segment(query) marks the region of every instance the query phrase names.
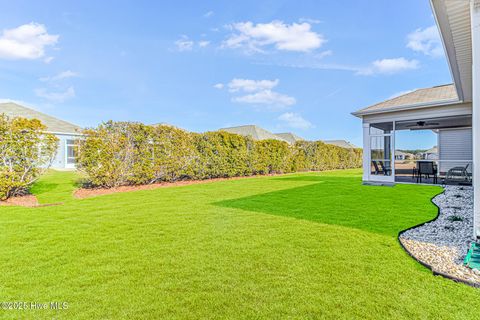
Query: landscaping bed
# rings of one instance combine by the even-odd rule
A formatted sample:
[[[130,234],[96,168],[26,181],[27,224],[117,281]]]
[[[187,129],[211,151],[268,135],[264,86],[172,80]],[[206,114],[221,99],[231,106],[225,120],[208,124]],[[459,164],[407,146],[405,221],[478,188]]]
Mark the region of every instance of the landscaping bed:
[[[451,277],[475,285],[480,285],[480,271],[471,269],[464,266],[463,262],[472,241],[473,219],[473,188],[465,186],[446,186],[444,192],[436,197],[432,200],[439,208],[439,214],[438,218],[431,222],[426,223],[418,227],[406,231],[400,235],[400,241],[410,254],[420,261],[431,267],[433,272]]]
[[[22,195],[24,196],[20,196],[12,197],[4,201],[0,201],[0,206],[16,206],[31,207],[35,207],[39,205],[37,198],[33,195]]]

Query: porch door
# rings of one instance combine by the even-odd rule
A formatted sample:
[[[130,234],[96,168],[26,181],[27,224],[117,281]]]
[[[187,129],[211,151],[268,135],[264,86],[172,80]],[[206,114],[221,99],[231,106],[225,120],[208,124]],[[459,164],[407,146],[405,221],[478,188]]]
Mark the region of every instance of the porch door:
[[[394,152],[394,126],[393,122],[384,122],[382,123],[374,123],[370,124],[369,132],[370,146],[370,172],[369,181],[388,182],[394,183],[394,158],[393,160]]]

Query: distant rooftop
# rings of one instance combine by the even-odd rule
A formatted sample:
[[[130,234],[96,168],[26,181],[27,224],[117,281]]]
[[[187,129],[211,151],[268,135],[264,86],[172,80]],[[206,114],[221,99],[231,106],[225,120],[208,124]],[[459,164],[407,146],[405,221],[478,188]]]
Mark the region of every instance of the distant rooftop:
[[[345,140],[324,140],[323,142],[327,144],[333,145],[344,148],[351,149],[355,149],[359,148],[359,147]]]
[[[362,109],[353,113],[356,116],[361,116],[371,114],[395,111],[401,109],[411,109],[428,107],[434,105],[445,104],[459,102],[457,92],[453,84],[446,84],[448,85],[435,86],[435,87],[419,89],[413,91],[376,104]]]
[[[32,109],[20,105],[12,102],[8,102],[6,103],[0,103],[0,114],[5,114],[11,118],[17,117],[21,117],[29,119],[38,119],[46,126],[48,131],[54,133],[61,133],[78,134],[82,129],[78,126],[60,119],[53,117]]]
[[[287,133],[275,133],[275,135],[281,138],[286,140],[291,144],[293,144],[298,141],[302,141],[306,140],[296,134],[289,132],[285,132]]]
[[[245,136],[250,136],[254,140],[265,140],[270,139],[282,141],[289,143],[289,141],[264,129],[255,125],[245,125],[243,126],[238,126],[219,129],[219,131],[224,131]]]

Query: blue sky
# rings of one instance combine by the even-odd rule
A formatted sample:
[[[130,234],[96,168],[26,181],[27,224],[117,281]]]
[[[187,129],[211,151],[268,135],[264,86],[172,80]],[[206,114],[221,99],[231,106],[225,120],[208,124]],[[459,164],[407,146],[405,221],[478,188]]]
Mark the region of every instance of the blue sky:
[[[380,1],[279,1],[117,1],[113,6],[110,1],[0,1],[0,99],[20,101],[37,109],[83,126],[94,126],[105,120],[133,120],[148,123],[168,122],[192,131],[214,130],[222,127],[245,124],[256,124],[275,132],[291,131],[309,139],[347,139],[361,146],[361,123],[351,112],[409,90],[452,82],[427,0]],[[404,139],[401,148],[431,147],[434,143],[433,135],[425,134],[416,139]]]

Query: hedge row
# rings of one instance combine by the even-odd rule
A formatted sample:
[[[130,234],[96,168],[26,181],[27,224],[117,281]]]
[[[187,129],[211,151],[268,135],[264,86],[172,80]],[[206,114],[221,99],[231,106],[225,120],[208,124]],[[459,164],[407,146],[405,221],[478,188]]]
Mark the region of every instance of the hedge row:
[[[221,131],[198,134],[190,133],[174,127],[162,125],[152,126],[136,123],[111,121],[85,131],[86,138],[80,141],[77,156],[77,167],[86,173],[89,182],[92,186],[111,187],[190,179],[207,179],[211,178],[245,176],[265,174],[352,168],[361,167],[361,149],[347,149],[325,144],[319,141],[311,142],[304,141],[298,142],[293,146],[279,140],[269,140],[255,141],[248,137]]]

